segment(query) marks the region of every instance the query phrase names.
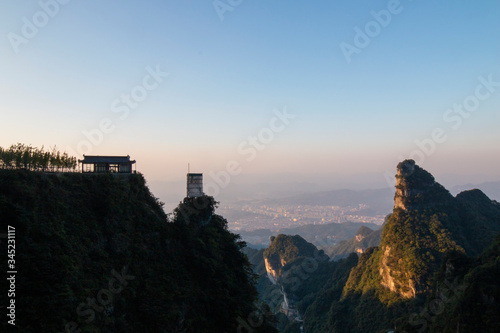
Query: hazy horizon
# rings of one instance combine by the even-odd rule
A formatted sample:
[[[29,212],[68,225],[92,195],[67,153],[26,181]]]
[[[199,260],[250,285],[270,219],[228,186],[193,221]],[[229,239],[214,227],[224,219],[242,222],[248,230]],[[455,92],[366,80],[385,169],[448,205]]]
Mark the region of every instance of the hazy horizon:
[[[395,190],[393,184],[388,184],[380,174],[366,174],[359,177],[345,178],[341,180],[333,175],[309,175],[303,179],[290,177],[292,175],[280,175],[280,177],[263,177],[259,175],[242,175],[232,178],[227,186],[218,186],[214,197],[221,205],[225,205],[244,200],[260,200],[282,198],[303,194],[342,190],[353,190],[357,191],[385,189]],[[445,186],[454,196],[463,190],[480,189],[493,200],[500,200],[500,178],[489,178],[482,175],[470,175],[466,176],[453,174],[445,174],[443,175],[435,175],[435,180]],[[166,180],[155,180],[146,178],[147,183],[154,195],[165,203],[165,211],[170,212],[186,196],[186,179]],[[209,184],[218,184],[215,180],[208,175],[204,175],[205,193]],[[477,185],[498,183],[494,190]],[[206,193],[212,195],[215,193]]]

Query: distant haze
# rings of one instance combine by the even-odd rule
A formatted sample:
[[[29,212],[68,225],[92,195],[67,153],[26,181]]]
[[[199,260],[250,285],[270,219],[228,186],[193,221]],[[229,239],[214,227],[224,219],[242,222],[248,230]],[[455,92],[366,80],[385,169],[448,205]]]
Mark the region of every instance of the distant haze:
[[[215,197],[222,205],[247,200],[271,200],[291,197],[303,194],[315,194],[327,191],[344,189],[357,190],[386,189],[389,198],[392,200],[395,189],[382,181],[368,181],[369,177],[366,176],[365,182],[356,182],[355,177],[351,183],[346,180],[342,181],[336,182],[327,178],[321,178],[324,182],[313,182],[315,179],[308,179],[308,182],[287,182],[283,181],[279,182],[275,178],[271,178],[262,177],[262,181],[267,179],[270,182],[244,182],[245,180],[259,178],[255,176],[246,178],[241,175],[241,178],[232,182]],[[477,188],[481,189],[487,195],[492,199],[500,201],[500,181],[484,182],[477,181],[485,177],[480,175],[467,177],[452,175],[436,177],[438,182],[441,182],[454,196],[462,191]],[[176,181],[147,181],[154,195],[160,198],[165,204],[165,210],[170,211],[177,206],[180,201],[186,196],[186,181],[185,179]],[[471,182],[465,183],[461,182],[468,179]]]

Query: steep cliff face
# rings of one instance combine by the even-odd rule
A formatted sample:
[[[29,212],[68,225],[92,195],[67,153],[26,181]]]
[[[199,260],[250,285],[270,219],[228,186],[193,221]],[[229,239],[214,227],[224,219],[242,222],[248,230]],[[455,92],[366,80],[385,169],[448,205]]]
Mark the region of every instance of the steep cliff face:
[[[372,259],[359,262],[362,266],[355,269],[344,292],[365,291],[377,285],[404,299],[410,299],[430,290],[433,275],[439,268],[445,254],[450,251],[472,254],[480,253],[500,230],[500,205],[490,200],[479,190],[470,191],[459,194],[456,199],[442,186],[436,182],[433,176],[409,159],[398,164],[397,168],[395,202],[394,209],[383,230],[380,246],[371,253]]]
[[[355,238],[357,242],[361,242],[368,236],[373,232],[373,230],[365,226],[361,226],[356,233],[356,234]]]
[[[350,254],[354,252],[360,254],[364,253],[369,247],[379,246],[383,227],[375,231],[367,227],[363,226],[357,231],[355,238],[342,242],[328,249],[327,250],[327,254],[334,260],[339,260],[346,257]]]
[[[306,241],[301,237],[297,235],[291,236],[280,234],[276,237],[271,237],[269,247],[263,252],[267,274],[270,280],[275,284],[281,276],[282,268],[289,263],[302,257],[310,257],[325,256],[323,252],[318,250],[314,245]]]
[[[307,332],[344,332],[355,333],[392,331],[413,333],[422,332],[497,332],[500,322],[498,318],[500,293],[498,278],[500,267],[498,256],[500,245],[500,238],[488,254],[477,258],[469,257],[483,251],[500,231],[500,205],[477,190],[463,192],[455,198],[428,173],[408,159],[397,166],[397,185],[393,213],[387,217],[383,230],[359,232],[357,236],[344,244],[352,251],[363,244],[376,233],[382,232],[380,246],[366,248],[360,256],[352,255],[347,259],[358,259],[345,273],[348,278],[343,279],[333,272],[322,271],[321,264],[312,279],[324,276],[334,276],[328,284],[317,280],[305,280],[295,293],[302,296],[303,301],[298,307],[304,315],[304,327]],[[319,290],[313,294],[302,293],[301,289],[311,290],[318,286]],[[289,265],[286,266],[281,281],[285,281]],[[342,260],[328,264],[344,264]],[[311,306],[306,302],[313,299]]]
[[[415,164],[415,160],[406,160],[398,164],[396,178],[396,190],[394,200],[394,209],[399,208],[406,211],[415,210],[421,208],[428,209],[435,206],[440,206],[448,204],[453,200],[452,196],[443,186],[436,182],[433,176],[425,170]]]
[[[404,272],[390,264],[390,263],[395,261],[393,256],[391,256],[391,246],[386,246],[380,250],[384,251],[383,252],[380,263],[379,269],[379,273],[381,277],[381,285],[387,288],[392,292],[398,294],[404,298],[412,298],[416,296],[415,281],[409,276],[408,272]],[[398,264],[402,264],[402,259],[397,259]]]
[[[276,284],[281,274],[281,268],[285,265],[272,265],[270,259],[266,258],[264,258],[267,275],[270,281],[274,284]]]

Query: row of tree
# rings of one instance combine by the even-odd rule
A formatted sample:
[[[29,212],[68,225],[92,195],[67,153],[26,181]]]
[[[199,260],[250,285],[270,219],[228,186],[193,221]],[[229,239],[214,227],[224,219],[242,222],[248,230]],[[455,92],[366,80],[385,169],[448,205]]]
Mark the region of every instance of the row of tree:
[[[45,151],[43,145],[41,149],[34,147],[19,143],[12,145],[7,149],[0,147],[0,168],[13,169],[25,169],[35,171],[44,171],[59,172],[76,171],[77,167],[77,160],[75,157],[69,156],[66,152],[62,153],[55,147],[48,151]]]

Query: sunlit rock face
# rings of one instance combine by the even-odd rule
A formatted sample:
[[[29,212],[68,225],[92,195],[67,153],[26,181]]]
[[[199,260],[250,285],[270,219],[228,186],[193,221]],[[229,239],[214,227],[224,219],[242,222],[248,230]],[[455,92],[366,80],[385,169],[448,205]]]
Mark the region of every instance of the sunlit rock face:
[[[423,194],[428,187],[432,187],[434,182],[433,180],[425,184],[412,184],[411,179],[415,177],[415,172],[425,171],[416,166],[414,160],[406,160],[398,164],[397,168],[396,183],[396,191],[394,200],[395,202],[395,208],[400,208],[406,211],[416,207],[412,207],[412,201]]]
[[[361,242],[365,237],[364,235],[359,235],[361,234],[357,235],[356,234],[355,238],[357,242]]]
[[[416,195],[418,193],[414,190],[412,191],[407,184],[406,177],[414,173],[415,169],[415,163],[413,160],[409,160],[403,162],[399,164],[397,168],[396,183],[395,204],[395,208],[400,208],[404,210],[408,209],[406,202],[408,197],[412,195]]]
[[[399,271],[395,269],[394,265],[389,264],[394,261],[401,263],[402,259],[396,259],[391,256],[391,246],[386,246],[382,255],[380,263],[379,272],[382,278],[381,284],[389,290],[398,294],[405,298],[412,298],[416,296],[416,290],[414,281],[406,277],[407,273]]]
[[[265,265],[267,273],[267,275],[270,281],[274,284],[276,284],[280,275],[280,268],[274,268],[269,259],[265,258]]]
[[[395,209],[399,208],[406,211],[417,210],[423,207],[427,209],[439,205],[441,206],[449,204],[453,199],[452,195],[441,185],[437,183],[432,175],[417,165],[414,160],[406,160],[398,164],[396,178],[396,190],[394,199]]]
[[[328,260],[328,258],[323,251],[319,251],[314,245],[308,242],[298,235],[293,236],[289,235],[280,234],[277,236],[271,236],[269,247],[264,251],[263,255],[265,263],[267,275],[272,283],[276,284],[281,277],[285,266],[292,265],[295,260],[299,258],[313,258],[316,260]]]
[[[267,275],[270,281],[274,284],[276,284],[278,280],[282,273],[282,269],[287,263],[285,259],[278,257],[279,258],[273,257],[275,258],[264,258]]]
[[[364,250],[359,257],[358,265],[352,270],[344,289],[344,297],[358,292],[365,293],[375,291],[380,293],[378,299],[383,302],[391,303],[394,295],[398,295],[402,299],[418,298],[422,295],[427,295],[435,289],[434,278],[442,268],[443,261],[449,253],[460,253],[476,256],[480,254],[500,231],[500,204],[490,199],[482,192],[476,189],[463,192],[454,197],[428,172],[411,160],[405,160],[397,165],[396,184],[393,212],[386,218],[379,247]],[[363,243],[364,232],[358,232],[356,239],[359,245]],[[356,251],[361,253],[361,246],[357,246]],[[447,271],[452,269],[446,266]]]

